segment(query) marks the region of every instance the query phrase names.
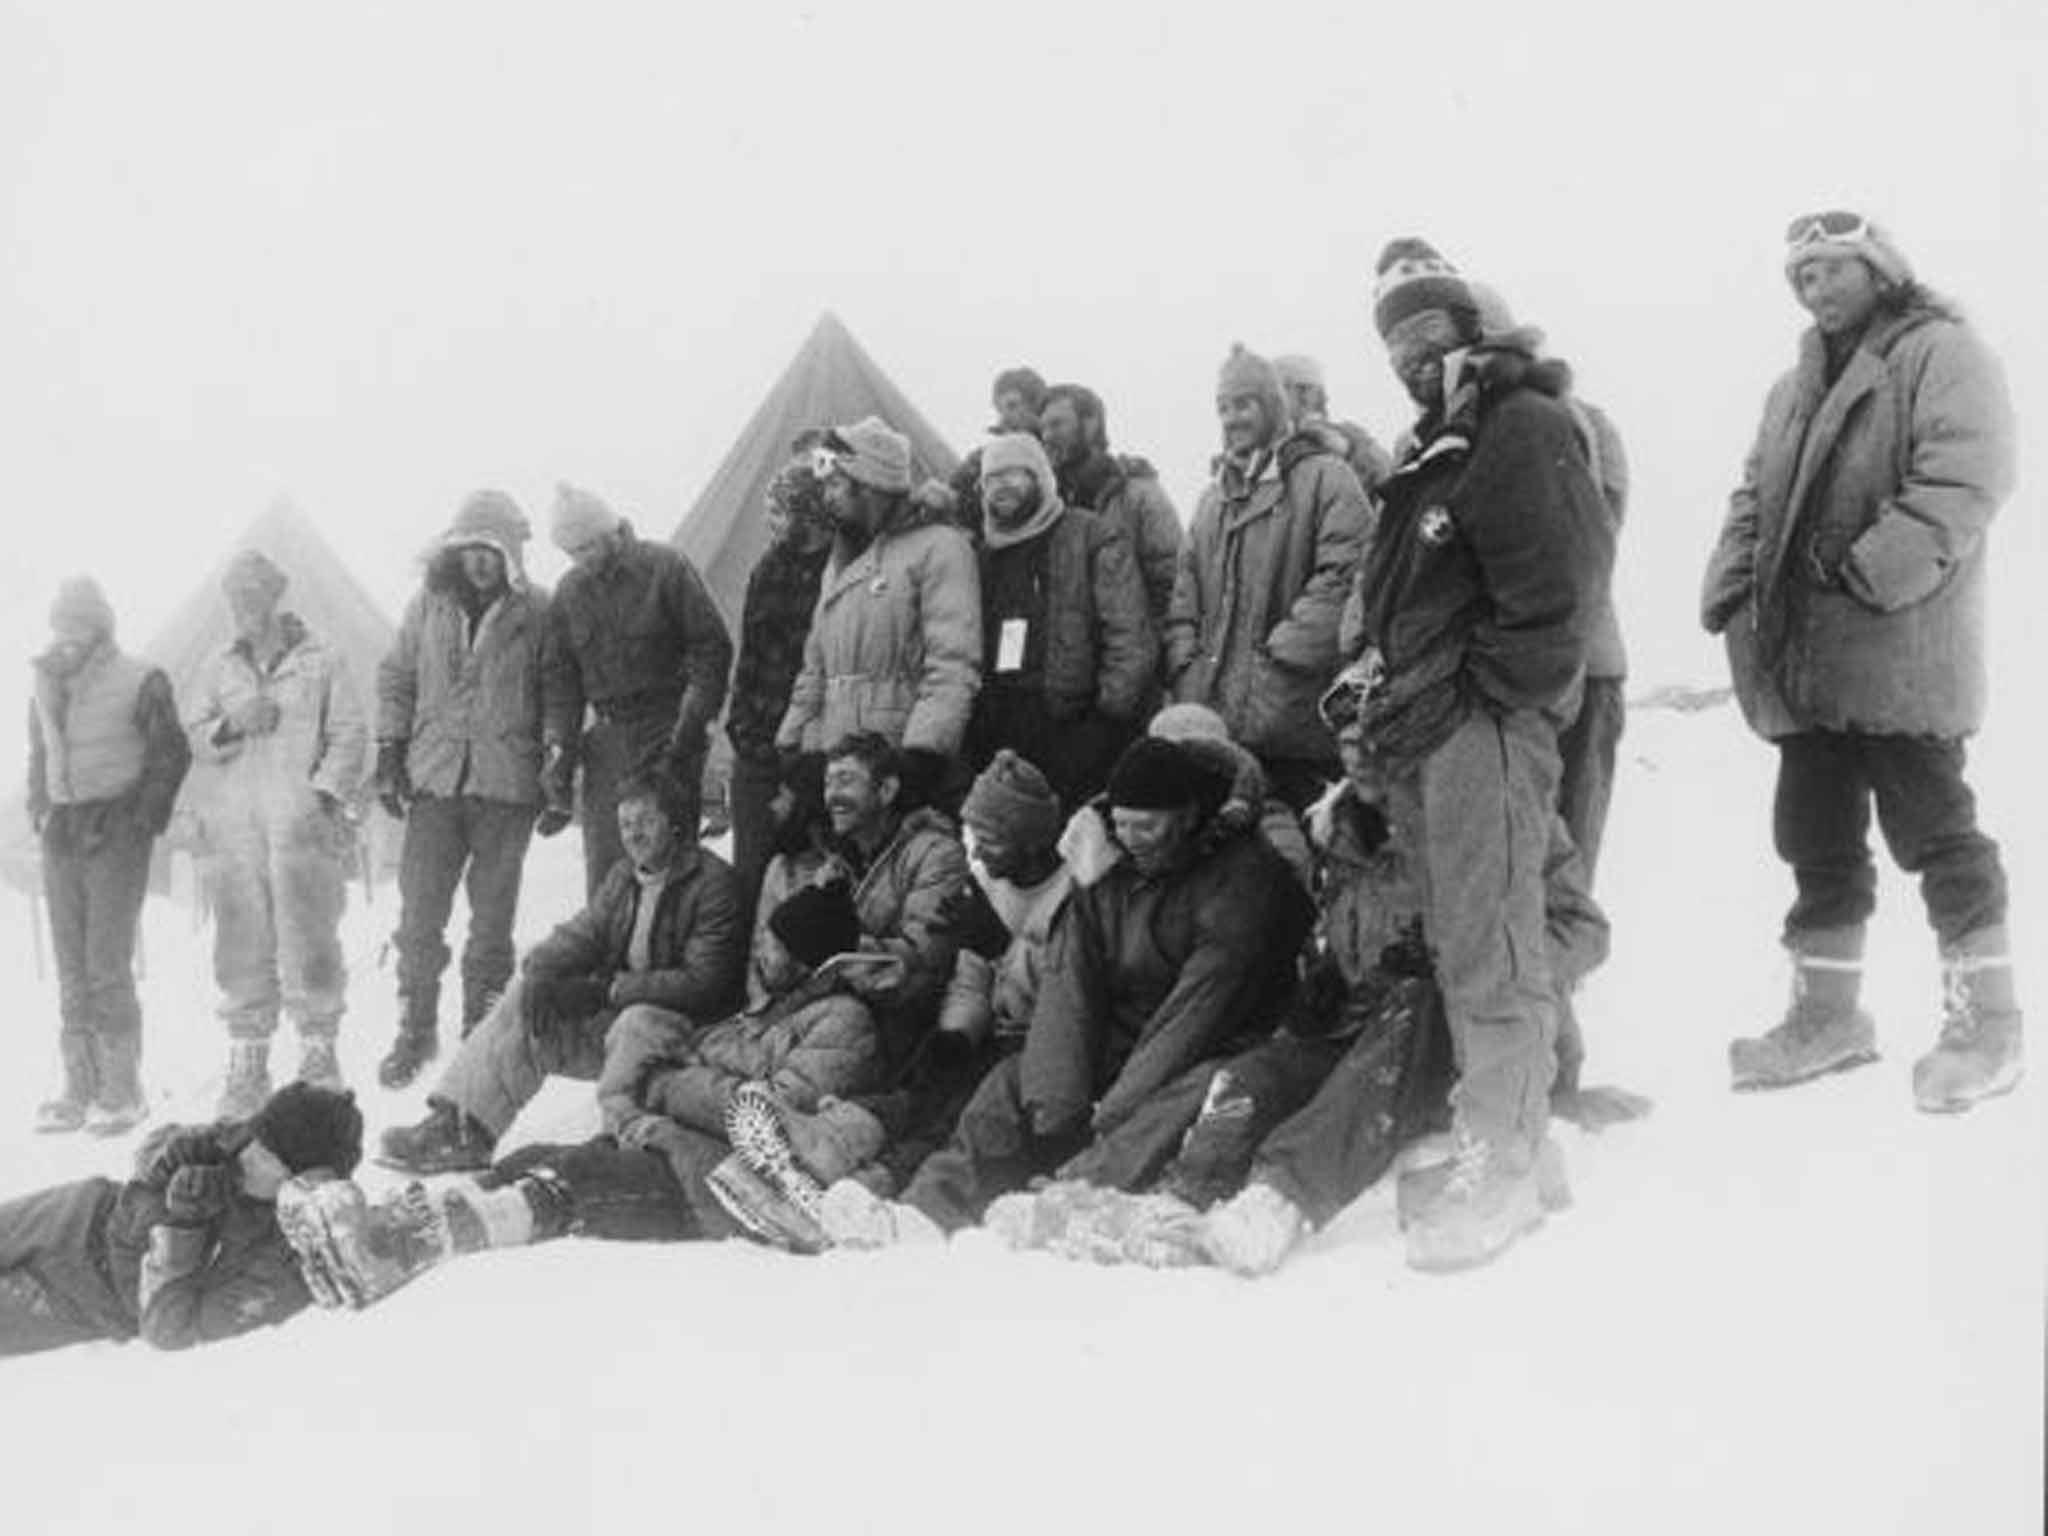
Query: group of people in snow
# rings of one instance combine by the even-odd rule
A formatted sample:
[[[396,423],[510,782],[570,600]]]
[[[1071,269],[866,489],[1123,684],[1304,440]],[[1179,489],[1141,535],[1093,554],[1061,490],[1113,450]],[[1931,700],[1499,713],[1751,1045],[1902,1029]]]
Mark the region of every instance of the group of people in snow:
[[[379,1077],[399,1089],[435,1061],[453,891],[468,893],[460,1033],[416,1123],[384,1132],[383,1161],[420,1177],[374,1199],[351,1180],[362,1128],[336,1068],[343,855],[370,734],[338,657],[280,605],[287,573],[249,553],[226,572],[236,636],[181,719],[165,675],[120,653],[98,588],[66,584],[38,667],[29,773],[60,964],[64,1089],[39,1124],[118,1134],[144,1116],[131,947],[150,853],[194,753],[218,759],[229,785],[203,839],[231,1058],[218,1126],[153,1137],[127,1187],[97,1181],[0,1206],[0,1338],[25,1348],[84,1330],[178,1341],[272,1321],[296,1299],[361,1306],[453,1254],[573,1233],[630,1240],[751,1236],[798,1253],[930,1241],[966,1227],[1101,1262],[1211,1264],[1262,1275],[1392,1168],[1409,1262],[1428,1271],[1489,1263],[1571,1199],[1551,1116],[1597,1124],[1642,1110],[1630,1095],[1584,1088],[1573,992],[1609,942],[1591,887],[1614,771],[1626,665],[1608,586],[1629,483],[1620,436],[1531,329],[1424,240],[1398,239],[1378,258],[1372,315],[1417,414],[1390,451],[1332,413],[1316,363],[1231,349],[1215,387],[1223,450],[1186,531],[1149,464],[1112,450],[1101,397],[1019,367],[996,378],[992,435],[946,484],[920,475],[908,438],[876,418],[804,432],[768,488],[769,545],[748,582],[737,647],[691,563],[581,488],[559,488],[550,531],[574,564],[551,598],[524,576],[525,517],[500,491],[473,494],[443,536],[377,679],[372,792],[404,825],[396,1038]],[[1939,1036],[1913,1073],[1920,1108],[1953,1111],[2013,1087],[2021,1068],[2001,869],[1964,779],[1964,741],[1982,720],[1984,531],[2012,482],[2010,417],[1997,364],[1866,216],[1832,210],[1789,227],[1784,272],[1814,324],[1768,404],[1706,579],[1702,620],[1726,636],[1743,710],[1781,755],[1774,833],[1798,889],[1783,935],[1796,965],[1791,1003],[1773,1029],[1729,1048],[1736,1088],[1783,1087],[1875,1057],[1855,983],[1874,891],[1870,804],[1901,867],[1920,874],[1946,977]],[[588,902],[515,965],[511,933],[528,839],[568,826],[581,802]],[[604,1132],[581,1146],[501,1146],[522,1109],[555,1073],[592,1081]],[[732,862],[698,844],[707,731],[726,709]],[[301,1034],[297,1081],[272,1095],[267,1052],[281,1010]]]

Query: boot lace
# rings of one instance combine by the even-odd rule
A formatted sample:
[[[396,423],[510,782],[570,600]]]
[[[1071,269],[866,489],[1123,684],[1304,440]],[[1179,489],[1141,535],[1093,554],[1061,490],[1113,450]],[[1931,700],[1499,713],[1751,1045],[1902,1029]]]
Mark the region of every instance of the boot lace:
[[[1945,1048],[1966,1049],[1975,1044],[1980,1020],[1970,993],[1966,972],[1960,967],[1951,966],[1944,969],[1943,986],[1943,1019],[1939,1040],[1940,1045]]]
[[[1485,1139],[1472,1133],[1461,1126],[1455,1129],[1450,1170],[1443,1189],[1447,1199],[1467,1200],[1478,1187],[1487,1170],[1490,1158],[1490,1146]]]

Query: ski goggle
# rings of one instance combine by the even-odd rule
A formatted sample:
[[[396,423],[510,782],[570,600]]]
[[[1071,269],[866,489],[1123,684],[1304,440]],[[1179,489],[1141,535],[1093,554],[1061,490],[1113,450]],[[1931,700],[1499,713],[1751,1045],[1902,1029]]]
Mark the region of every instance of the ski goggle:
[[[1785,240],[1789,250],[1796,252],[1811,246],[1830,243],[1864,243],[1873,239],[1873,231],[1867,218],[1861,214],[1845,210],[1830,210],[1798,217],[1787,226]]]

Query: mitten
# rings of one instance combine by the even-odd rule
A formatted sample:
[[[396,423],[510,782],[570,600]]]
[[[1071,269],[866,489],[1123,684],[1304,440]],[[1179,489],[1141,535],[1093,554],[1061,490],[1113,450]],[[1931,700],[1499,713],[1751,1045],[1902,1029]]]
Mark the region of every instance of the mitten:
[[[225,1213],[240,1187],[240,1170],[232,1164],[205,1165],[189,1164],[173,1172],[164,1190],[165,1216],[167,1223],[183,1226],[208,1225]]]
[[[1008,949],[1012,936],[989,900],[979,881],[969,878],[942,904],[941,920],[953,932],[961,947],[992,961],[1001,957]]]

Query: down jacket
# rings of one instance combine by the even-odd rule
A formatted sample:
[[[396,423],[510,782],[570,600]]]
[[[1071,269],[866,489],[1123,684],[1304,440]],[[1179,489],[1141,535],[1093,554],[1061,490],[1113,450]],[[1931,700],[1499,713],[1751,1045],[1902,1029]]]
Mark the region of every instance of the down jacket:
[[[548,626],[548,594],[518,578],[483,614],[472,642],[467,614],[451,583],[460,580],[459,551],[450,550],[433,561],[424,584],[408,606],[396,640],[378,668],[377,740],[408,740],[407,771],[414,790],[443,798],[459,793],[493,801],[537,805],[543,800],[539,777],[546,692],[565,688],[560,653]]]
[[[1093,512],[1065,507],[1049,529],[1030,542],[1012,547],[1020,557],[1042,540],[1044,545],[1030,557],[1043,560],[1044,633],[1040,676],[1046,712],[1054,719],[1076,719],[1092,710],[1112,719],[1130,720],[1138,716],[1154,673],[1157,648],[1128,540]],[[984,621],[984,653],[992,659],[998,622],[992,613]],[[983,546],[979,558],[984,566],[1011,553]],[[1027,751],[1030,743],[1010,744]]]
[[[1165,671],[1175,700],[1207,704],[1223,716],[1232,738],[1263,758],[1297,758],[1336,763],[1335,743],[1317,713],[1317,703],[1339,667],[1339,621],[1371,525],[1365,496],[1351,468],[1313,437],[1299,434],[1280,445],[1273,472],[1245,487],[1227,462],[1201,498],[1188,541],[1182,547],[1165,640]]]
[[[1089,887],[1075,889],[1065,920],[1055,927],[1021,1061],[1021,1093],[1037,1135],[1053,1139],[1089,1128],[1107,1132],[1179,1075],[1272,1025],[1292,988],[1297,956],[1314,917],[1308,895],[1263,839],[1242,831],[1163,879],[1148,879],[1126,860]]]
[[[1710,633],[1725,632],[1737,695],[1752,728],[1768,739],[1813,729],[1958,737],[1981,726],[1987,699],[1983,643],[1986,529],[2013,484],[2013,426],[2002,370],[1972,331],[1945,314],[1924,307],[1873,325],[1830,387],[1820,333],[1807,332],[1796,366],[1775,384],[1705,577],[1701,619]]]
[[[525,956],[523,971],[534,978],[613,976],[618,1007],[644,1003],[706,1021],[720,1018],[740,1007],[745,960],[744,912],[735,874],[718,856],[698,847],[678,847],[676,868],[661,891],[650,937],[651,963],[646,970],[628,974],[625,964],[643,888],[629,859],[616,862],[583,910],[559,926]]]
[[[891,521],[862,549],[834,548],[805,647],[804,661],[776,738],[778,747],[820,752],[855,731],[874,731],[904,748],[953,755],[960,749],[980,682],[982,658],[979,573],[968,536],[921,502],[906,496]]]

